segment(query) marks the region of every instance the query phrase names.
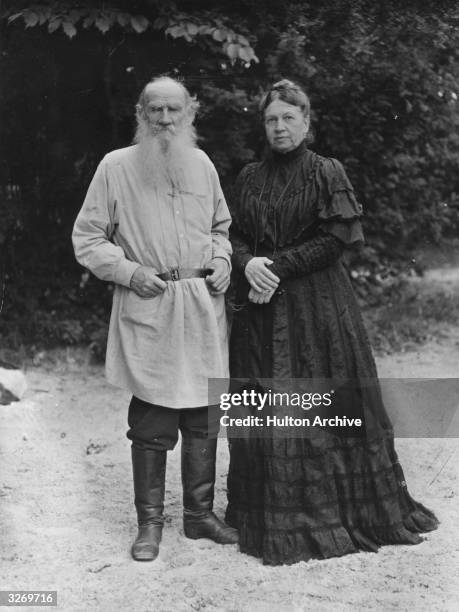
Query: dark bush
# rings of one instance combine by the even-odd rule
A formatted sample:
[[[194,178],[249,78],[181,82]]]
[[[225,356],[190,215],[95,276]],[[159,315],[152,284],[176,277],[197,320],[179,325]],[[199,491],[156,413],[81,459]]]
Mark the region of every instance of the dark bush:
[[[4,85],[0,93],[0,107],[3,118],[0,129],[0,242],[2,286],[0,333],[4,344],[14,346],[88,343],[101,354],[111,293],[94,279],[80,288],[82,270],[74,261],[70,238],[72,225],[98,161],[109,150],[130,144],[133,130],[133,107],[141,87],[153,74],[166,73],[181,76],[202,102],[198,122],[201,144],[215,162],[225,190],[243,165],[261,154],[263,144],[256,99],[266,84],[284,76],[298,80],[309,91],[313,106],[314,150],[341,159],[366,210],[367,248],[351,262],[360,298],[375,304],[382,295],[378,278],[415,268],[411,249],[432,245],[457,234],[459,223],[459,118],[456,89],[459,73],[459,35],[457,11],[454,2],[372,2],[365,0],[315,2],[260,0],[194,2],[191,17],[196,23],[214,18],[251,38],[261,63],[231,62],[218,42],[201,38],[165,37],[161,31],[140,33],[114,24],[103,35],[96,28],[79,28],[71,40],[62,29],[50,34],[46,25],[24,28],[24,20],[18,18],[9,26],[5,16],[1,23],[2,33],[0,64]],[[155,19],[166,5],[161,2],[115,0],[96,4],[101,10],[133,10]],[[65,17],[76,3],[68,2],[53,8]],[[177,20],[185,20],[186,2],[176,2]],[[5,2],[6,9],[18,10],[34,4]]]

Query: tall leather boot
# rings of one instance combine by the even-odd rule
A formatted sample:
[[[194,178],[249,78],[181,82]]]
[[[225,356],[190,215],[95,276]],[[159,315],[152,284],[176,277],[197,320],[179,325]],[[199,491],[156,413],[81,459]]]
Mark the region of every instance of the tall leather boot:
[[[158,556],[164,520],[163,514],[164,504],[166,463],[167,451],[144,450],[131,446],[136,511],[138,520],[138,535],[131,548],[132,557],[138,561],[152,561]]]
[[[192,539],[207,538],[221,544],[233,544],[238,542],[238,534],[237,530],[227,525],[215,516],[212,511],[214,495],[216,451],[217,439],[185,437],[182,440],[181,455],[182,463],[183,505],[184,509],[183,522],[185,536]]]

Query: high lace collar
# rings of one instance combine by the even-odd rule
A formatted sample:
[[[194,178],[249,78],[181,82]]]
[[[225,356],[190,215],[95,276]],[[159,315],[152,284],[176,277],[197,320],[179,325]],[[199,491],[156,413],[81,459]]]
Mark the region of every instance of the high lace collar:
[[[303,156],[308,150],[306,140],[303,140],[296,148],[292,150],[285,153],[282,153],[271,150],[269,154],[270,158],[277,164],[288,164]]]

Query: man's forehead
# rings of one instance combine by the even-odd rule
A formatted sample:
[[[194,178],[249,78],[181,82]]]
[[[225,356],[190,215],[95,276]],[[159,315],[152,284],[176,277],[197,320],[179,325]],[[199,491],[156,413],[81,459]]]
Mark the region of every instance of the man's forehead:
[[[183,89],[179,84],[171,82],[159,82],[147,85],[145,92],[145,99],[147,104],[153,101],[156,102],[161,101],[168,102],[173,101],[185,105],[186,103],[185,94]]]

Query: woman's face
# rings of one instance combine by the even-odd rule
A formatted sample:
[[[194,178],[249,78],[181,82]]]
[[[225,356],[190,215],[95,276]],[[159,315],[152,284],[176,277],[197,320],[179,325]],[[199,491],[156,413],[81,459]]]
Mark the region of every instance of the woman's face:
[[[267,139],[272,149],[277,152],[282,153],[286,153],[294,149],[303,141],[307,134],[309,127],[309,117],[305,117],[300,107],[276,99],[265,109],[264,120]]]

